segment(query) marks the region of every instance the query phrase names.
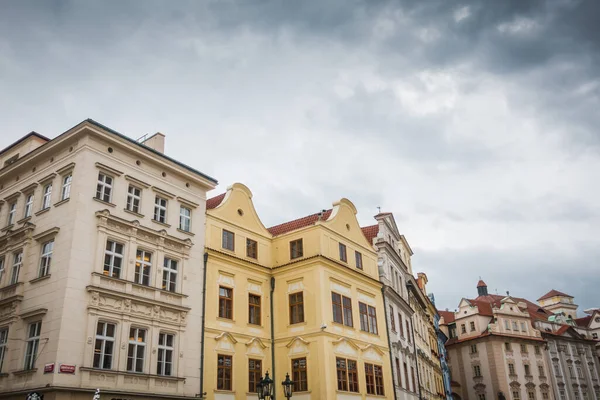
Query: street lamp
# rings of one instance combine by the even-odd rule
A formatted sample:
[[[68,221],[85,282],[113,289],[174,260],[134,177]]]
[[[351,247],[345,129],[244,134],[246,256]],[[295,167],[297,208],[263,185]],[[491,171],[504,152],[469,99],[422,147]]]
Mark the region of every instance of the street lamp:
[[[259,400],[269,400],[273,398],[273,380],[269,378],[268,370],[265,374],[264,379],[261,379],[257,386],[257,391]]]
[[[292,396],[293,382],[294,381],[290,380],[289,373],[286,373],[286,379],[282,383],[283,388],[284,392],[284,396],[289,400]]]

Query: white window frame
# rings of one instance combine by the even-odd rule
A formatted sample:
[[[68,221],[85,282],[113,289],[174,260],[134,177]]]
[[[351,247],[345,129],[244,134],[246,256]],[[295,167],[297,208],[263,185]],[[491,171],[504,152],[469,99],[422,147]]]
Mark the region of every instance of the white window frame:
[[[179,229],[184,231],[186,232],[190,232],[191,228],[191,216],[192,210],[189,208],[182,205],[181,204],[180,209]]]
[[[126,210],[136,213],[140,214],[141,204],[141,197],[142,191],[139,187],[132,185],[128,185],[128,191],[126,203]]]
[[[112,199],[112,190],[114,181],[113,177],[102,172],[99,172],[96,190],[96,194],[95,198],[105,202],[110,203]]]
[[[5,272],[5,262],[6,258],[7,257],[4,256],[0,257],[0,285],[2,282],[2,280],[4,276]]]
[[[41,209],[44,210],[50,208],[50,207],[52,203],[51,201],[52,197],[52,181],[44,186],[43,191],[42,200],[42,204]]]
[[[9,205],[9,209],[7,219],[7,225],[13,225],[15,222],[16,216],[16,212],[17,202],[15,201]]]
[[[94,368],[105,369],[109,370],[113,367],[115,355],[115,347],[116,345],[115,338],[117,334],[117,325],[113,323],[104,321],[98,321],[96,328],[96,332],[94,346],[94,357],[95,355],[95,350],[99,341],[101,342],[100,351],[100,357],[98,365],[94,365],[94,360],[92,360],[92,364]],[[110,352],[110,366],[104,366],[105,360],[105,356],[109,354],[106,351],[106,342],[112,342],[112,351]],[[114,336],[107,336],[108,325],[112,325],[114,327],[113,332]],[[98,325],[103,324],[102,333],[98,334]]]
[[[24,210],[24,218],[30,217],[33,213],[34,195],[33,193],[29,193],[31,194],[27,195]]]
[[[162,289],[168,291],[173,292],[177,292],[177,281],[178,275],[179,261],[165,256],[163,266]],[[174,277],[174,279],[171,278]]]
[[[7,349],[8,337],[8,327],[2,327],[4,328],[0,328],[0,373],[1,373],[3,369],[3,365]]]
[[[38,277],[42,277],[50,274],[50,268],[52,259],[54,243],[54,238],[52,240],[45,242],[42,246]]]
[[[120,278],[123,267],[123,262],[125,246],[121,243],[115,240],[109,239],[107,241],[107,246],[105,246],[103,265],[103,274],[109,276],[113,277]],[[115,268],[115,259],[120,259],[120,265],[118,268],[118,272],[116,277],[114,274]],[[106,267],[106,256],[110,256],[110,260],[107,271]],[[117,245],[121,246],[123,253],[118,253],[116,250]],[[106,248],[110,242],[112,247],[109,249]]]
[[[134,278],[135,283],[146,286],[150,286],[150,282],[152,266],[152,253],[148,251],[138,248],[136,251],[136,256]],[[148,261],[144,260],[146,255],[148,256]]]
[[[11,273],[11,279],[10,284],[14,284],[18,283],[19,276],[21,267],[23,262],[23,252],[21,249],[20,251],[13,253],[13,263]]]
[[[153,219],[158,222],[167,224],[166,223],[167,219],[167,212],[168,200],[164,198],[159,196],[155,196],[154,214]]]
[[[35,368],[35,363],[37,359],[37,353],[39,348],[39,344],[41,335],[41,331],[42,321],[35,321],[37,322],[30,323],[27,328],[27,336],[25,350],[24,366],[24,370],[30,370]]]
[[[70,198],[71,185],[72,181],[72,173],[67,173],[69,174],[64,175],[62,181],[61,196],[61,200],[64,200]]]
[[[136,327],[130,327],[129,342],[127,360],[127,370],[130,372],[135,372],[140,373],[144,372],[145,357],[146,347],[146,342],[148,335],[147,329]],[[141,355],[138,355],[138,351],[141,347],[142,351]],[[140,361],[141,363],[141,368],[137,368]],[[129,362],[131,359],[131,367],[129,367]],[[143,332],[143,336],[139,334]]]
[[[175,336],[174,334],[164,332],[160,332],[159,335],[158,346],[157,369],[157,375],[168,376],[173,376],[174,358]],[[172,338],[170,347],[168,344],[168,337]],[[170,365],[170,370],[167,375],[167,365]],[[166,360],[169,353],[171,361]]]

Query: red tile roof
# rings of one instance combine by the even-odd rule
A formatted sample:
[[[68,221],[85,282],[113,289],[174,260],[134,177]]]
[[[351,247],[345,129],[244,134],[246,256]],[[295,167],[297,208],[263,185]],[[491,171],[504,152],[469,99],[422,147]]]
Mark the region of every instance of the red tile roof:
[[[306,227],[312,225],[314,225],[317,221],[322,220],[324,221],[328,219],[331,214],[332,209],[327,210],[323,210],[322,212],[317,213],[277,225],[271,227],[267,229],[269,232],[275,236],[283,234],[288,232]]]
[[[482,287],[487,287],[487,285],[483,280],[479,280],[478,285],[477,283],[477,288]]]
[[[546,312],[538,305],[526,299],[522,298],[513,297],[511,298],[517,302],[522,302],[526,304],[528,313],[529,313],[532,320],[547,320],[550,314]],[[485,296],[479,296],[474,300],[487,302],[494,305],[499,309],[501,305],[501,301],[504,297],[504,296],[489,294]]]
[[[376,224],[371,226],[361,227],[361,229],[365,237],[370,244],[373,244],[373,240],[378,234],[379,230],[379,226],[380,225]]]
[[[479,313],[481,315],[492,317],[493,317],[493,313],[491,303],[487,301],[483,300],[479,300],[479,296],[477,299],[468,299],[469,302],[473,305],[478,307]]]
[[[211,198],[206,201],[206,209],[213,209],[217,207],[223,200],[226,194],[227,193],[223,193],[219,195]]]
[[[574,297],[569,295],[553,289],[538,299],[538,301],[546,299],[557,296],[563,296],[572,298]]]
[[[592,315],[588,315],[588,316],[580,318],[574,320],[577,325],[581,327],[588,327],[590,322],[592,319]]]
[[[438,311],[439,315],[444,318],[445,325],[450,323],[455,322],[455,316],[454,312],[448,311]]]

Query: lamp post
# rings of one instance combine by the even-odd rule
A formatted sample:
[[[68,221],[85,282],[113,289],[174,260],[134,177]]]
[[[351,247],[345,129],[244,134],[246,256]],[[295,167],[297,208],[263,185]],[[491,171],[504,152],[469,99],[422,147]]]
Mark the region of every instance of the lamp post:
[[[284,394],[284,396],[289,400],[292,396],[293,382],[294,381],[290,380],[289,373],[286,373],[286,379],[282,383]]]
[[[270,400],[274,398],[273,391],[273,380],[269,378],[269,374],[267,370],[264,379],[262,377],[260,381],[257,385],[257,392],[259,400]]]

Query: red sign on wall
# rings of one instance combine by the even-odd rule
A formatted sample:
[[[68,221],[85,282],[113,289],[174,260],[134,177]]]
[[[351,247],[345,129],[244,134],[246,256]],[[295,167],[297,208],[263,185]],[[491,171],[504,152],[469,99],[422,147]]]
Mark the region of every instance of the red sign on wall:
[[[44,369],[44,373],[52,373],[54,372],[55,364],[53,363],[49,363],[51,364],[45,364]]]
[[[71,374],[75,374],[76,366],[74,365],[64,364],[60,364],[59,369],[59,373]]]

